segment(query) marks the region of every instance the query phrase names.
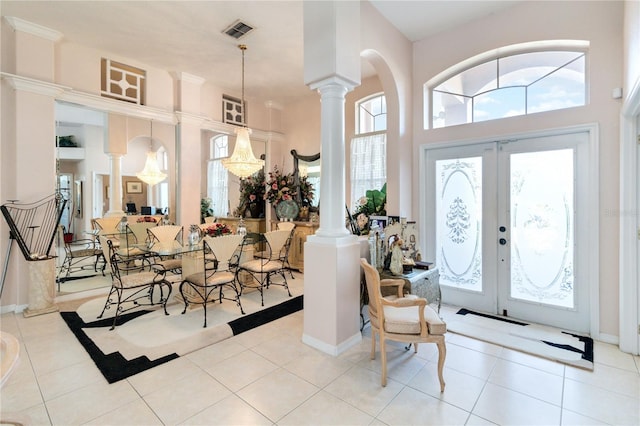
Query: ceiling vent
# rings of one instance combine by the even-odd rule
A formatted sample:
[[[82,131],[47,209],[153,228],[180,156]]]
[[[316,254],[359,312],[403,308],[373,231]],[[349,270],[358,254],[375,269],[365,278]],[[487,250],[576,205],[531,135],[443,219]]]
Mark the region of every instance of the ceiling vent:
[[[239,20],[237,20],[222,32],[226,34],[235,39],[239,39],[243,37],[255,28]]]

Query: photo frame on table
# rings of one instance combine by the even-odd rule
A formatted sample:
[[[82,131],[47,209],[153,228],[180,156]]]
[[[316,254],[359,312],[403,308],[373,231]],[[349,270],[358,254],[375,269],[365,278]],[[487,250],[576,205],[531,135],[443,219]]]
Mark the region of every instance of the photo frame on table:
[[[129,181],[126,185],[127,193],[132,194],[141,194],[142,192],[142,182]]]
[[[384,229],[387,225],[388,221],[388,216],[369,216],[369,229],[371,229],[371,226],[374,220],[378,222],[380,229]]]

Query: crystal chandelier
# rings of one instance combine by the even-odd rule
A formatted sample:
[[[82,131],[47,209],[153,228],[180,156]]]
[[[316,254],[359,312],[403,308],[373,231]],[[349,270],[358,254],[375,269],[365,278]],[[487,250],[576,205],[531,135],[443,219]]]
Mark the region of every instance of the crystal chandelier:
[[[246,126],[244,92],[244,53],[246,49],[246,45],[238,45],[242,53],[242,110],[244,126],[236,130],[236,141],[233,153],[230,158],[222,159],[222,164],[228,171],[241,178],[245,178],[259,171],[264,165],[264,160],[257,159],[252,151],[249,135],[249,130]]]
[[[157,159],[157,153],[152,150],[152,121],[151,123],[150,148],[146,155],[147,155],[145,165],[143,170],[135,175],[141,180],[146,183],[150,186],[152,186],[161,182],[168,176],[160,170]]]

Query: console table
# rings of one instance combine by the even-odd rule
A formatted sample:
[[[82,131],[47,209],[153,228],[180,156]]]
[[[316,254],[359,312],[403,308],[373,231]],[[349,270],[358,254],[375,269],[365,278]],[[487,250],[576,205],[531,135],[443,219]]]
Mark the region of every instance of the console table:
[[[394,278],[401,278],[406,282],[403,290],[405,294],[412,294],[427,299],[428,302],[439,314],[441,306],[441,292],[439,282],[439,272],[437,268],[425,270],[415,269],[410,273],[405,274],[398,276],[392,274],[388,271],[383,271],[380,276],[381,279]],[[387,295],[383,293],[383,296]]]

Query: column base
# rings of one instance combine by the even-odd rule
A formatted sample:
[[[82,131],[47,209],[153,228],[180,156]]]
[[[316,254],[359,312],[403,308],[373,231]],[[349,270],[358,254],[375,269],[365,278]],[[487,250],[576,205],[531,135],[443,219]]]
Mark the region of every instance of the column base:
[[[305,244],[304,251],[305,262],[304,319],[303,342],[321,351],[336,356],[361,341],[359,308],[360,304],[360,265],[359,261],[360,245],[355,237],[330,239],[310,236]]]

